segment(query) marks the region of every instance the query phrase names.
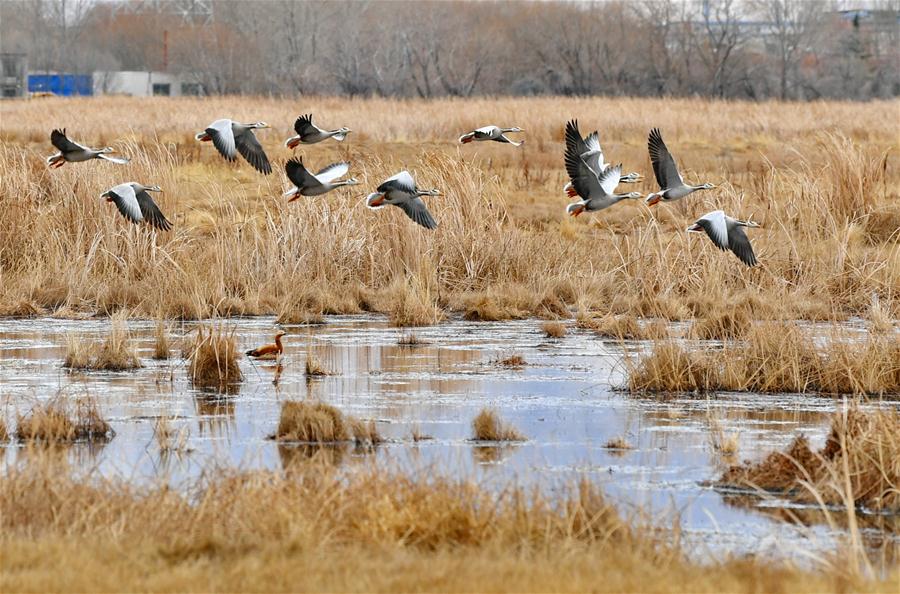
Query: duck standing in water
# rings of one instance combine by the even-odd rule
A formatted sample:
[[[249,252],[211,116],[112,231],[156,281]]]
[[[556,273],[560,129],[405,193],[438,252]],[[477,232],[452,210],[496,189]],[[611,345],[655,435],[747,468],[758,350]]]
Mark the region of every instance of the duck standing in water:
[[[276,359],[282,355],[283,351],[283,345],[281,339],[287,332],[279,331],[275,336],[274,340],[275,340],[274,344],[268,344],[258,348],[246,351],[246,355],[257,360]]]

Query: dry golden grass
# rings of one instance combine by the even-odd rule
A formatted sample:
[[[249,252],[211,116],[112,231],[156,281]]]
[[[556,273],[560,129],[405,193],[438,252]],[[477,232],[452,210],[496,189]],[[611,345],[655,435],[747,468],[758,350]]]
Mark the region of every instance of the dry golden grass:
[[[10,436],[7,428],[6,421],[2,418],[0,418],[0,443],[4,443],[9,441]]]
[[[513,354],[505,357],[500,357],[492,361],[493,364],[502,367],[517,369],[524,367],[528,364],[522,355],[517,354]]]
[[[697,564],[688,561],[671,532],[626,523],[594,485],[584,482],[562,490],[552,501],[537,491],[515,486],[488,489],[470,481],[434,477],[416,480],[404,474],[373,467],[345,475],[319,457],[293,459],[289,471],[208,474],[177,491],[165,483],[139,488],[121,479],[77,479],[39,457],[26,467],[12,467],[0,483],[0,556],[4,561],[0,579],[1,591],[322,591],[647,592],[888,592],[896,590],[897,569],[885,573],[880,581],[868,581],[850,569],[844,556],[824,567],[803,570],[777,562],[747,558]]]
[[[580,315],[576,322],[579,328],[591,330],[601,337],[622,340],[640,340],[663,339],[668,337],[668,331],[665,323],[660,321],[649,321],[642,324],[632,314],[617,315],[609,314],[600,318],[593,318],[586,315]]]
[[[900,436],[897,431],[900,426],[900,411],[893,409],[881,409],[869,412],[852,407],[834,415],[830,434],[824,448],[818,452],[812,452],[806,437],[797,437],[785,452],[773,452],[760,462],[754,463],[749,462],[729,468],[719,480],[719,484],[781,492],[796,500],[809,503],[861,506],[900,514]]]
[[[415,424],[410,431],[410,437],[413,442],[417,443],[421,441],[426,441],[434,439],[431,435],[424,433],[421,429],[418,424]]]
[[[746,308],[729,307],[731,308],[713,310],[704,317],[695,320],[691,326],[690,337],[701,340],[733,340],[743,338],[750,329],[753,323],[752,313]]]
[[[169,328],[165,322],[161,320],[157,322],[155,333],[155,337],[153,359],[158,360],[165,360],[169,359],[171,350],[170,344],[168,336]]]
[[[495,410],[488,408],[483,408],[473,420],[472,425],[473,435],[472,439],[476,441],[524,441],[525,437],[514,427],[502,421]]]
[[[318,358],[312,350],[308,348],[304,368],[304,373],[307,378],[320,377],[330,375],[330,372]]]
[[[167,416],[159,416],[154,424],[154,438],[161,454],[166,455],[173,453],[178,454],[189,452],[190,448],[188,447],[189,431],[186,426],[176,430],[172,425],[171,419]]]
[[[607,449],[614,450],[629,450],[634,448],[630,445],[624,437],[619,436],[610,439],[605,443],[603,447]]]
[[[232,386],[243,381],[243,377],[238,361],[237,343],[234,333],[235,329],[228,330],[222,326],[217,326],[206,328],[199,325],[194,343],[190,346],[188,356],[190,361],[189,376],[194,385],[203,388],[219,390],[227,390],[228,386]]]
[[[73,402],[63,396],[58,396],[48,401],[35,406],[27,414],[18,416],[15,436],[20,441],[26,442],[37,441],[49,444],[64,444],[80,441],[106,441],[112,438],[114,433],[107,421],[103,418],[96,401],[92,398],[79,398]]]
[[[560,338],[566,336],[566,327],[562,322],[556,321],[546,321],[541,324],[541,329],[547,338]]]
[[[282,442],[293,442],[331,444],[353,440],[358,445],[374,446],[384,441],[378,431],[374,421],[364,421],[344,414],[337,408],[323,402],[287,401],[282,404],[278,426],[272,438]]]
[[[898,102],[753,103],[660,99],[517,98],[417,100],[305,98],[310,109],[356,130],[348,142],[319,145],[316,159],[325,163],[348,158],[362,186],[357,194],[343,190],[289,206],[279,196],[285,183],[280,168],[291,153],[280,145],[297,114],[295,100],[253,97],[162,99],[99,98],[4,102],[0,127],[0,174],[6,190],[0,197],[0,315],[108,313],[124,308],[142,317],[197,318],[243,314],[314,315],[374,310],[387,313],[397,326],[435,323],[456,310],[470,319],[500,319],[530,315],[555,320],[580,307],[605,313],[683,319],[703,300],[724,306],[747,294],[779,317],[817,319],[864,314],[875,293],[894,319],[900,317],[900,262],[897,139],[893,126]],[[645,175],[644,193],[654,188],[645,144],[648,128],[660,125],[688,180],[711,181],[720,186],[673,206],[648,209],[637,200],[576,221],[564,216],[562,130],[565,119],[578,116],[586,130],[599,129],[607,153]],[[176,227],[166,234],[129,224],[96,195],[121,181],[122,168],[102,163],[69,164],[55,172],[47,169],[49,116],[92,145],[109,143],[131,158],[129,177],[162,185],[161,207]],[[259,134],[278,173],[263,178],[241,162],[230,164],[192,138],[213,112],[274,123],[278,130]],[[361,204],[365,192],[401,168],[411,169],[422,187],[438,187],[446,194],[427,201],[440,226],[432,233],[415,226],[397,209],[373,213]],[[750,235],[762,265],[752,270],[683,229],[698,216],[716,207],[740,217],[756,213],[763,226]],[[456,136],[479,122],[519,118],[528,113],[528,143],[517,151],[505,146],[459,147]]]
[[[67,346],[64,366],[73,369],[119,371],[141,368],[142,364],[131,346],[127,329],[124,319],[116,315],[111,320],[110,332],[102,344],[86,344],[72,334],[67,337]]]
[[[397,342],[398,346],[403,346],[412,347],[419,346],[427,344],[427,342],[421,339],[419,336],[412,332],[405,332],[400,335]]]
[[[626,358],[629,389],[636,392],[708,391],[717,390],[762,392],[819,392],[833,394],[869,394],[897,396],[900,392],[900,335],[869,335],[862,339],[853,339],[836,333],[819,346],[795,325],[783,323],[764,323],[755,325],[746,333],[745,341],[727,344],[723,349],[709,350],[666,341],[656,343],[652,350],[636,359]]]

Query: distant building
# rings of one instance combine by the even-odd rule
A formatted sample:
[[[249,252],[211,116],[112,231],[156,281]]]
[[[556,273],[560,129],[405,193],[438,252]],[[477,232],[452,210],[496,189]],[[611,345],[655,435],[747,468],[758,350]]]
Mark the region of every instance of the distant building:
[[[198,96],[203,94],[201,84],[177,74],[162,72],[132,71],[98,71],[93,74],[93,94],[98,95],[118,94],[138,97],[159,96]]]
[[[27,91],[27,56],[23,53],[0,53],[0,97],[7,98],[23,97]]]

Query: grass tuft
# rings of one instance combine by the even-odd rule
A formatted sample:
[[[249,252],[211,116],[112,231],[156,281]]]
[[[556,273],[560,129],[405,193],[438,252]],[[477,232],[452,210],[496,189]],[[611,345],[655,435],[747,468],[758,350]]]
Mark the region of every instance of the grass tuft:
[[[633,449],[633,446],[628,443],[624,437],[619,436],[610,439],[602,446],[606,449],[615,450],[628,450]]]
[[[900,425],[900,411],[889,409],[865,411],[854,406],[833,415],[831,430],[825,446],[818,452],[812,451],[806,436],[798,436],[784,452],[773,452],[760,462],[747,462],[729,468],[718,481],[718,485],[743,487],[781,493],[801,502],[834,505],[855,505],[896,513],[900,512],[900,436],[896,430]]]
[[[221,326],[207,328],[200,326],[197,330],[197,335],[189,350],[189,375],[193,384],[197,387],[218,390],[225,390],[243,381],[243,376],[238,362],[237,345],[234,329],[227,330]]]
[[[668,337],[668,332],[665,322],[657,320],[640,323],[637,318],[630,314],[618,315],[609,314],[601,318],[593,318],[585,316],[579,316],[576,321],[577,327],[593,331],[600,337],[621,340],[641,340],[662,339]]]
[[[169,328],[165,322],[159,319],[156,326],[153,359],[156,360],[165,360],[169,359],[171,352],[170,344],[168,336]]]
[[[541,324],[541,329],[547,338],[563,338],[566,334],[566,327],[562,322],[556,321],[546,321]]]
[[[66,398],[56,397],[47,402],[37,405],[26,414],[17,418],[16,438],[20,441],[37,441],[53,444],[65,444],[80,441],[107,441],[113,437],[114,433],[107,421],[103,418],[95,399],[91,398],[78,398],[73,407]]]
[[[323,444],[353,441],[358,445],[377,445],[384,441],[378,431],[374,421],[364,421],[345,415],[337,408],[323,402],[288,401],[283,403],[276,432],[271,438],[284,442],[319,443]]]
[[[483,408],[473,420],[472,424],[473,436],[472,440],[479,441],[524,441],[525,437],[514,427],[503,422],[495,410],[488,408]]]
[[[110,331],[105,340],[102,344],[86,344],[70,333],[67,338],[67,346],[64,366],[71,369],[88,370],[122,371],[135,369],[143,367],[130,343],[129,335],[123,318],[114,316],[111,321]]]
[[[691,327],[690,336],[695,339],[702,340],[734,340],[743,338],[751,328],[753,321],[751,314],[746,308],[733,308],[717,309],[703,317],[694,321]]]

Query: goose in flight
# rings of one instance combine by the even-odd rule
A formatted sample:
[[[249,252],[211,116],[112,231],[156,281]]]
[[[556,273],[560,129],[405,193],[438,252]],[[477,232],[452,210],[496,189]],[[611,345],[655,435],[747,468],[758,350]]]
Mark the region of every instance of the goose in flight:
[[[284,193],[285,197],[292,196],[288,202],[292,202],[302,196],[315,196],[320,195],[342,186],[356,185],[360,183],[353,177],[340,181],[334,181],[348,172],[350,164],[346,162],[332,163],[314,174],[310,173],[303,164],[301,159],[294,158],[286,162],[285,167],[287,176],[295,187]]]
[[[67,162],[81,162],[96,158],[106,160],[118,164],[124,164],[130,161],[126,158],[108,156],[108,153],[116,151],[111,147],[107,147],[100,149],[94,149],[83,146],[69,139],[66,135],[65,129],[54,129],[51,133],[50,138],[53,145],[59,152],[47,158],[48,165],[53,168],[58,168],[62,166]]]
[[[425,190],[419,190],[409,172],[404,170],[390,178],[377,187],[376,192],[369,195],[366,201],[367,207],[376,209],[388,204],[400,207],[405,212],[407,216],[418,224],[428,229],[435,229],[437,224],[420,196],[437,196],[441,195],[437,189]]]
[[[524,144],[524,140],[519,142],[515,142],[509,139],[505,134],[508,133],[518,133],[523,131],[520,127],[505,128],[492,125],[478,128],[459,137],[459,143],[466,144],[475,141],[495,141],[503,143],[508,143],[517,146]]]
[[[639,198],[641,194],[637,192],[631,192],[627,194],[616,194],[615,190],[621,177],[622,166],[608,167],[598,174],[585,161],[579,153],[579,148],[573,143],[566,142],[569,146],[565,153],[565,160],[566,170],[570,178],[572,189],[582,200],[568,205],[566,211],[571,216],[576,217],[583,212],[599,211],[609,207],[622,200],[627,199]],[[578,136],[577,128],[567,128],[567,136]]]
[[[667,202],[680,199],[698,190],[703,190],[715,188],[714,184],[706,183],[698,186],[694,186],[686,184],[679,173],[674,160],[663,140],[659,129],[655,128],[649,133],[648,148],[652,165],[656,179],[660,187],[660,191],[648,195],[646,201],[649,207],[661,201]]]
[[[155,203],[148,192],[162,192],[161,188],[157,186],[147,186],[134,182],[127,182],[116,186],[101,194],[99,198],[105,198],[107,202],[113,202],[123,217],[134,223],[145,221],[152,226],[163,231],[171,230],[171,224],[166,218]]]
[[[268,344],[258,348],[246,351],[246,355],[255,359],[276,359],[282,355],[283,351],[283,347],[281,339],[287,332],[280,331],[275,334],[275,344]]]
[[[263,129],[271,127],[264,122],[259,122],[244,124],[228,119],[219,119],[210,124],[206,129],[198,133],[195,138],[201,142],[211,141],[220,154],[229,161],[234,161],[238,152],[260,173],[267,174],[273,172],[270,163],[262,147],[253,133],[253,129]]]
[[[297,135],[291,137],[286,140],[285,146],[292,149],[301,144],[314,144],[325,140],[329,138],[333,138],[338,141],[343,141],[351,130],[345,126],[335,130],[323,130],[312,123],[312,114],[300,115],[296,120],[294,126]]]
[[[720,209],[706,214],[686,229],[690,232],[705,232],[715,245],[723,251],[730,250],[745,264],[751,267],[758,263],[750,243],[742,227],[756,228],[760,225],[751,220],[745,221],[740,221],[728,216]]]
[[[566,125],[565,134],[566,150],[571,151],[580,156],[591,169],[599,175],[611,165],[605,162],[602,148],[599,141],[598,131],[595,131],[582,139],[578,126],[577,120],[570,120]],[[618,183],[637,183],[643,178],[638,172],[632,172],[619,177]],[[570,181],[563,188],[570,198],[574,198],[577,194]]]

